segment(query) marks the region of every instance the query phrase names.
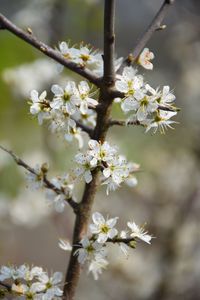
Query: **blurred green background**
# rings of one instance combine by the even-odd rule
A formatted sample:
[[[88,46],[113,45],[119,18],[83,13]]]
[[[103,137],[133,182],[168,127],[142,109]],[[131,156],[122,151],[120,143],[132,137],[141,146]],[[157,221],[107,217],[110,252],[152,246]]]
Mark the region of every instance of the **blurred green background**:
[[[121,151],[131,160],[140,164],[142,171],[138,174],[139,184],[135,189],[123,187],[119,190],[110,194],[109,199],[105,194],[105,189],[101,188],[97,196],[94,209],[107,215],[120,217],[119,225],[124,228],[127,220],[134,220],[140,224],[147,222],[147,228],[156,237],[150,246],[139,244],[136,250],[131,251],[129,260],[124,259],[117,248],[113,248],[110,253],[110,265],[98,282],[94,282],[91,275],[82,276],[78,290],[77,299],[94,299],[98,300],[109,299],[195,300],[200,299],[199,279],[200,275],[200,121],[200,86],[200,4],[198,0],[177,0],[164,22],[167,26],[167,30],[156,32],[147,46],[155,53],[154,71],[139,70],[153,87],[168,85],[173,89],[177,98],[176,105],[182,108],[176,119],[175,130],[168,130],[165,135],[145,133],[143,129],[138,127],[112,128],[109,134],[108,140],[119,146]],[[49,161],[51,174],[58,174],[73,166],[73,153],[77,151],[77,146],[68,144],[49,132],[45,126],[40,127],[30,115],[27,99],[31,89],[49,90],[52,84],[64,81],[73,77],[73,73],[65,70],[62,74],[58,74],[56,64],[31,47],[3,29],[0,33],[0,143],[16,153],[33,166],[39,162]],[[59,237],[71,239],[73,226],[73,215],[69,208],[62,215],[54,213],[46,205],[44,192],[32,192],[26,186],[23,170],[19,169],[7,154],[0,152],[0,264],[12,263],[21,264],[25,262],[42,266],[46,268],[65,272],[68,257],[57,245]],[[0,0],[0,12],[25,29],[30,26],[37,38],[55,47],[59,41],[70,40],[72,45],[83,41],[92,45],[97,49],[102,49],[103,1],[85,0],[16,0]],[[118,0],[116,19],[117,57],[126,56],[155,14],[162,0]],[[113,114],[121,118],[119,110],[114,109]]]

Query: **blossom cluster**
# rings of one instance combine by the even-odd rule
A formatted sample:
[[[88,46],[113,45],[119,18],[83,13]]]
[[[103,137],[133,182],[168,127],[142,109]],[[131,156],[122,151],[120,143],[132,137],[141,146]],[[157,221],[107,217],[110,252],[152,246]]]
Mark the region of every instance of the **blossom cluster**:
[[[107,185],[107,195],[109,191],[117,189],[123,182],[127,183],[130,186],[134,186],[137,184],[137,180],[133,173],[139,169],[139,165],[132,163],[128,163],[125,157],[117,153],[117,149],[115,147],[111,147],[107,141],[102,143],[95,140],[89,140],[88,144],[89,148],[85,153],[79,153],[75,156],[75,160],[79,165],[79,167],[75,169],[76,176],[84,178],[85,182],[87,183],[91,182],[92,178],[92,171],[97,167],[101,170],[102,178],[102,184]]]
[[[77,250],[75,250],[74,255],[77,255],[79,263],[83,265],[85,262],[89,263],[89,272],[93,273],[95,279],[97,279],[102,272],[102,270],[106,268],[108,264],[107,255],[107,251],[106,247],[108,243],[118,244],[123,254],[127,257],[128,255],[129,248],[135,248],[138,239],[143,241],[149,244],[151,243],[152,236],[145,232],[144,228],[137,225],[133,222],[127,222],[128,229],[121,231],[115,228],[117,223],[118,217],[111,218],[106,220],[100,212],[95,212],[92,216],[93,223],[90,224],[89,229],[89,236],[91,237],[86,236],[81,240]],[[69,245],[69,243],[61,240],[59,244],[60,248],[64,250],[68,251],[72,249]]]
[[[59,45],[59,51],[62,55],[65,58],[81,66],[82,67],[86,67],[92,70],[96,75],[100,77],[103,76],[103,57],[102,52],[95,50],[94,50],[87,45],[83,45],[70,47],[69,43],[62,41]],[[121,58],[115,59],[114,62],[115,70],[116,72],[119,68],[123,60],[122,56]]]
[[[92,180],[92,171],[97,168],[100,170],[102,178],[101,179],[102,184],[107,186],[106,192],[108,193],[117,189],[124,181],[128,186],[133,187],[137,185],[137,180],[134,174],[139,168],[139,164],[127,162],[124,156],[118,154],[116,147],[112,147],[108,142],[101,143],[94,140],[89,140],[88,145],[88,150],[84,153],[79,152],[75,157],[75,162],[77,163],[77,167],[70,172],[47,180],[47,176],[48,168],[47,164],[38,165],[34,168],[34,172],[28,172],[27,177],[28,184],[32,189],[36,190],[44,188],[47,189],[46,197],[55,208],[57,212],[62,212],[67,204],[69,199],[73,198],[75,201],[74,190],[75,185],[78,180],[83,178],[86,183],[90,183]]]
[[[0,269],[0,282],[6,283],[4,284],[10,287],[9,289],[5,289],[1,291],[6,295],[7,293],[11,293],[15,299],[24,299],[45,300],[62,299],[63,292],[60,287],[62,280],[62,273],[58,272],[53,273],[50,277],[41,267],[31,267],[25,264],[18,267],[12,265],[8,266],[2,266]]]
[[[155,128],[155,132],[159,128],[162,134],[167,127],[172,128],[171,124],[176,122],[169,119],[177,114],[176,109],[173,105],[175,98],[174,94],[170,90],[170,86],[165,86],[160,90],[159,88],[155,89],[150,86],[151,85],[145,83],[143,76],[138,74],[136,69],[131,66],[124,68],[122,75],[117,75],[117,79],[115,85],[117,90],[123,94],[122,98],[116,98],[115,101],[121,104],[121,108],[124,113],[129,113],[131,114],[128,119],[127,122],[131,120],[139,121],[143,125],[146,127],[146,131],[148,131],[152,128]]]
[[[43,121],[46,120],[49,122],[49,129],[53,132],[61,132],[64,136],[65,139],[69,142],[73,141],[74,138],[78,140],[79,146],[81,149],[83,145],[82,131],[76,124],[77,120],[83,123],[82,124],[94,127],[96,123],[96,113],[94,109],[98,104],[97,100],[94,99],[94,94],[91,90],[91,88],[86,81],[81,81],[78,85],[78,87],[74,81],[68,81],[64,88],[56,84],[52,86],[51,90],[53,94],[53,99],[51,100],[47,99],[47,93],[48,92],[44,91],[39,95],[38,91],[32,89],[30,96],[30,113],[35,116],[37,116],[39,124],[42,125]]]

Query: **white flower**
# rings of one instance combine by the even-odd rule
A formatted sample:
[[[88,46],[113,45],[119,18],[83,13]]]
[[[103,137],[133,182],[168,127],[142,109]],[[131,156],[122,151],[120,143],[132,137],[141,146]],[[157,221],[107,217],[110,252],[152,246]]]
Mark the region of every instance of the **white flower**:
[[[147,132],[152,128],[154,128],[154,134],[159,128],[160,133],[164,133],[167,128],[169,128],[173,129],[174,128],[170,125],[177,122],[169,119],[178,113],[177,112],[167,111],[158,111],[160,112],[155,115],[154,119],[147,120],[146,125],[146,132]]]
[[[15,268],[11,266],[12,267],[2,266],[0,270],[0,281],[5,281],[3,280],[9,279],[11,278],[15,280],[16,279],[17,279],[19,274],[18,273],[15,269]]]
[[[82,148],[84,144],[82,134],[82,130],[79,128],[77,128],[76,123],[74,120],[70,119],[68,122],[68,126],[67,131],[64,136],[65,138],[68,142],[72,142],[74,138],[78,141],[79,149],[81,149]]]
[[[119,189],[119,184],[116,184],[110,176],[107,180],[103,181],[102,185],[106,185],[107,186],[106,190],[106,194],[109,195],[109,192],[115,191],[118,187]]]
[[[86,114],[89,106],[94,107],[96,107],[98,104],[97,100],[94,99],[90,97],[91,95],[91,90],[87,82],[85,81],[81,81],[78,86],[78,94],[72,96],[73,101],[80,103],[80,111],[82,114]]]
[[[116,149],[108,144],[108,142],[104,142],[103,144],[99,143],[95,140],[90,140],[88,143],[90,149],[88,153],[91,155],[92,159],[90,162],[91,166],[95,166],[99,163],[97,162],[106,162],[111,161],[116,153]]]
[[[83,176],[84,179],[86,183],[88,183],[92,181],[92,177],[91,170],[92,168],[90,163],[91,159],[91,157],[86,154],[78,153],[75,157],[75,161],[80,165],[79,167],[75,169],[75,172],[76,176]]]
[[[62,296],[63,292],[62,291],[58,286],[58,284],[60,284],[62,280],[62,273],[58,272],[55,272],[50,279],[48,275],[43,273],[40,277],[39,275],[38,278],[39,282],[37,286],[38,291],[42,291],[44,290],[46,291],[44,297],[43,295],[43,299],[48,300],[54,299],[55,296],[59,296],[58,297]]]
[[[113,161],[107,163],[107,167],[103,170],[103,175],[107,178],[111,177],[114,183],[115,183],[119,186],[129,175],[129,169],[128,165],[124,156],[120,155],[114,158]]]
[[[168,86],[164,86],[162,91],[161,93],[161,97],[160,97],[158,102],[159,102],[160,105],[168,105],[172,103],[176,98],[175,95],[170,92],[170,87]]]
[[[90,230],[92,234],[96,234],[98,235],[97,242],[101,243],[105,243],[109,238],[112,239],[116,236],[118,232],[116,228],[113,227],[116,225],[116,224],[118,217],[113,218],[106,221],[102,215],[100,213],[96,212],[94,213],[93,213],[92,217],[94,224],[90,224]]]
[[[138,59],[138,63],[143,67],[146,69],[151,70],[153,69],[153,64],[151,63],[152,62],[150,61],[154,59],[154,55],[152,51],[151,53],[148,48],[144,48]]]
[[[94,110],[90,109],[89,110],[88,108],[87,113],[82,114],[79,110],[77,110],[74,116],[74,119],[80,121],[81,121],[82,124],[92,126],[94,128],[96,125],[96,112]]]
[[[139,75],[136,75],[137,71],[137,70],[130,66],[131,67],[125,67],[123,71],[122,75],[118,75],[118,79],[115,84],[116,89],[121,92],[125,94],[125,98],[121,100],[121,107],[124,112],[128,112],[128,111],[137,109],[137,104],[136,100],[140,100],[144,97],[144,93],[142,89],[143,85],[143,76]]]
[[[67,204],[67,199],[69,199],[66,195],[62,194],[58,194],[52,190],[47,190],[46,195],[46,197],[50,205],[53,205],[55,209],[58,213],[62,213],[63,212],[65,207]]]
[[[59,240],[59,244],[58,244],[61,249],[65,251],[71,251],[72,249],[72,247],[69,241],[68,240],[60,239]]]
[[[34,282],[36,283],[28,284],[12,284],[12,291],[20,296],[24,295],[25,297],[26,295],[26,299],[32,299],[37,300],[41,299],[42,300],[43,292],[41,295],[40,292],[41,292],[40,285],[38,282]],[[22,299],[24,299],[23,297]]]
[[[147,243],[150,244],[152,237],[151,235],[147,234],[148,233],[144,231],[144,228],[140,227],[133,222],[128,222],[127,225],[131,230],[131,232],[130,236],[134,238],[140,238],[138,239],[142,240]]]
[[[61,53],[66,59],[71,60],[75,59],[78,53],[78,50],[72,47],[71,49],[68,44],[65,42],[61,42],[59,45],[59,49]]]
[[[155,112],[158,107],[158,103],[156,103],[154,98],[151,97],[146,95],[144,98],[140,99],[139,100],[137,103],[138,105],[136,114],[138,121],[142,121],[146,119],[149,113],[151,113]]]
[[[93,275],[95,280],[98,280],[100,274],[102,274],[102,271],[104,268],[105,270],[108,265],[108,261],[104,258],[100,256],[101,257],[95,256],[97,257],[93,260],[92,261],[89,266],[89,270],[87,271],[92,272]]]
[[[76,63],[78,63],[82,65],[88,64],[89,65],[95,64],[102,60],[101,54],[97,52],[92,52],[92,50],[85,46],[82,46],[77,52]]]
[[[26,178],[31,189],[36,190],[42,188],[44,183],[43,181],[44,179],[44,174],[41,168],[42,167],[37,164],[35,168],[34,167],[35,174],[30,172],[28,173],[27,174]]]
[[[30,99],[32,102],[31,107],[30,105],[30,110],[31,114],[36,115],[38,115],[38,121],[40,125],[43,123],[43,120],[49,118],[49,111],[50,111],[48,102],[46,99],[47,94],[46,91],[43,91],[39,97],[39,93],[35,90],[32,90],[30,95]]]
[[[64,90],[58,85],[53,85],[51,89],[54,94],[55,95],[53,100],[50,104],[51,108],[54,109],[61,109],[65,112],[66,112],[70,115],[74,114],[76,110],[76,105],[80,104],[79,103],[78,98],[74,97],[71,97],[78,94],[78,90],[77,90],[75,82],[71,81],[68,81],[66,85]]]
[[[77,249],[74,254],[77,255],[78,255],[78,261],[80,264],[84,264],[86,260],[90,260],[95,258],[95,256],[99,255],[102,257],[104,257],[106,253],[105,250],[101,244],[96,241],[91,241],[86,237],[85,237],[80,241],[81,247],[82,248]]]

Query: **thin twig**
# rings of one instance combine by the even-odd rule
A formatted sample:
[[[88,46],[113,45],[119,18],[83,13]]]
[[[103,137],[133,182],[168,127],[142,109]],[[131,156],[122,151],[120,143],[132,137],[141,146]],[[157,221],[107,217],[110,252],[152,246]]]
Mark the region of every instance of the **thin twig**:
[[[132,237],[128,238],[118,238],[120,237],[111,239],[110,238],[106,240],[108,241],[105,242],[114,243],[112,244],[119,243],[123,243],[128,245],[132,242],[136,241],[136,239]]]
[[[27,164],[20,158],[11,151],[7,149],[0,145],[0,149],[1,149],[9,154],[14,160],[17,164],[25,169],[29,172],[37,176],[38,174],[34,169]],[[65,194],[64,190],[58,188],[51,182],[47,179],[46,175],[44,176],[43,177],[43,181],[46,188],[51,190],[55,192],[55,193],[59,195],[62,194],[66,195]],[[66,197],[67,204],[68,202],[71,207],[72,207],[76,214],[79,205],[71,198],[67,199]]]
[[[143,49],[150,39],[154,33],[154,32],[158,30],[163,29],[162,24],[163,20],[168,12],[170,8],[171,5],[174,4],[175,0],[165,0],[159,10],[150,24],[141,37],[136,43],[136,44],[132,52],[123,62],[121,68],[120,66],[120,71],[125,65],[129,65],[136,60]]]
[[[128,121],[128,122],[124,120],[120,120],[110,119],[109,123],[109,127],[116,126],[114,125],[123,126],[135,125],[139,126],[137,125],[141,125],[143,126],[143,124],[142,124],[138,121],[137,120],[135,121]]]
[[[81,128],[81,129],[89,135],[89,137],[92,137],[93,133],[94,130],[88,126],[83,124],[83,123],[78,120],[74,119],[73,119],[75,122],[77,127]]]
[[[6,29],[15,35],[29,44],[36,48],[44,54],[49,57],[56,61],[67,68],[76,73],[82,76],[87,79],[94,84],[98,86],[99,86],[100,82],[100,79],[91,71],[71,61],[64,58],[60,53],[39,40],[31,34],[26,32],[22,30],[5,17],[4,15],[0,14],[0,27],[4,29]]]

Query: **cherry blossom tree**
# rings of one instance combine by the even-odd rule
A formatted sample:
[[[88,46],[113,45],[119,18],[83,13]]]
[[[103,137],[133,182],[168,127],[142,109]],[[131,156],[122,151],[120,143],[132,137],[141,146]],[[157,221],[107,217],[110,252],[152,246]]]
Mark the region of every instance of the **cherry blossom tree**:
[[[105,185],[107,195],[119,188],[123,183],[134,188],[137,183],[138,164],[127,161],[126,157],[120,154],[117,146],[110,144],[106,139],[107,133],[112,126],[142,126],[146,132],[151,130],[163,133],[175,123],[171,118],[177,114],[178,110],[174,104],[175,96],[168,85],[161,88],[155,88],[145,81],[143,75],[139,74],[138,67],[153,71],[153,64],[154,54],[145,46],[155,31],[164,29],[162,22],[174,0],[165,0],[152,22],[134,47],[133,51],[125,58],[117,58],[115,50],[115,0],[104,0],[104,44],[103,51],[95,50],[91,47],[82,43],[75,47],[64,41],[59,44],[56,50],[40,41],[33,35],[30,28],[27,33],[16,26],[0,13],[0,29],[9,31],[57,62],[60,70],[65,67],[82,76],[83,80],[79,82],[69,81],[62,86],[53,83],[50,91],[30,90],[30,113],[38,119],[39,125],[48,124],[49,130],[53,133],[59,133],[67,143],[76,141],[80,150],[74,157],[75,166],[72,171],[50,179],[48,173],[49,167],[46,163],[32,167],[27,164],[11,151],[1,146],[1,149],[11,155],[17,164],[26,170],[29,186],[34,190],[45,189],[49,203],[54,207],[56,211],[62,213],[66,205],[70,207],[76,216],[72,241],[61,239],[57,242],[60,248],[71,253],[62,290],[61,287],[62,275],[59,271],[49,275],[46,271],[39,267],[23,265],[18,267],[10,265],[1,267],[0,276],[1,294],[4,299],[9,293],[20,299],[74,299],[82,265],[86,264],[96,280],[109,263],[109,252],[106,245],[111,244],[119,246],[126,258],[141,240],[149,245],[153,238],[143,226],[138,226],[133,219],[127,222],[127,227],[122,229],[117,226],[118,217],[113,216],[106,218],[99,212],[91,214],[95,196],[100,185]],[[81,199],[76,199],[74,192],[76,183],[81,180],[85,183],[85,188]],[[123,120],[112,119],[111,112],[113,106],[119,106],[125,115]],[[88,139],[84,138],[86,133]]]

